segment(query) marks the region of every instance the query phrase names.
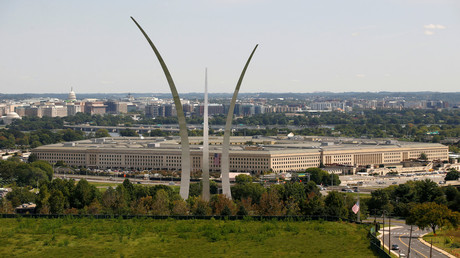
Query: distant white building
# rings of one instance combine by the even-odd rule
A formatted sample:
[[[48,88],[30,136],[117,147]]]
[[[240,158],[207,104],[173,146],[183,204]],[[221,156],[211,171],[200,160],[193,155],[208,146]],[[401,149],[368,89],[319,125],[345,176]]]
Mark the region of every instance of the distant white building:
[[[6,115],[7,116],[2,116],[1,118],[4,124],[8,125],[12,123],[14,121],[12,120],[19,119],[23,119],[15,112],[11,112]]]

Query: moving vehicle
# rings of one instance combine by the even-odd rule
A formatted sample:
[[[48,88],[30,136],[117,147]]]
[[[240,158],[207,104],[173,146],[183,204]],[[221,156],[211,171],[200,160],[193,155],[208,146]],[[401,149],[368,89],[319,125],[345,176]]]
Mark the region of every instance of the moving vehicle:
[[[399,246],[397,244],[393,244],[391,247],[392,250],[399,250]]]

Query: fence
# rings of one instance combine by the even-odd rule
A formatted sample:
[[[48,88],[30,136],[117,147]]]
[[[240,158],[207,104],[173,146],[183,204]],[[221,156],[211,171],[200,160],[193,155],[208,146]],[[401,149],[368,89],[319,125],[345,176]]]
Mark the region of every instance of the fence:
[[[17,217],[26,218],[83,218],[106,219],[122,218],[123,219],[143,218],[160,219],[194,220],[198,219],[203,220],[208,220],[212,219],[219,220],[253,220],[258,221],[277,220],[284,221],[282,220],[295,221],[309,221],[313,220],[334,221],[343,221],[362,224],[358,222],[338,217],[332,216],[246,216],[248,215],[242,216],[243,215],[226,216],[214,215],[210,216],[188,215],[180,216],[170,215],[166,216],[148,215],[127,215],[105,214],[88,215],[84,214],[0,214],[0,218],[19,218]]]
[[[376,237],[376,234],[375,227],[376,226],[372,227],[368,235],[368,236],[370,239],[370,246],[372,250],[373,250],[377,253],[379,257],[384,258],[391,258],[390,254],[389,254],[383,249],[382,249],[380,240]]]

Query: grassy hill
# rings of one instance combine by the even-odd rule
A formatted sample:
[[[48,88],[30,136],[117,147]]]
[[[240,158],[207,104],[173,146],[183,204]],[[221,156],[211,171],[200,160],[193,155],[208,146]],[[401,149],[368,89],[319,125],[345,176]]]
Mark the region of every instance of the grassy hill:
[[[87,257],[91,256],[106,257],[224,257],[274,257],[278,256],[301,257],[376,257],[369,247],[369,241],[366,237],[368,230],[367,226],[351,224],[343,222],[322,222],[318,221],[308,222],[264,221],[174,220],[133,219],[129,220],[115,219],[107,220],[62,218],[64,219],[41,219],[20,218],[16,219],[0,219],[0,256],[43,257]]]

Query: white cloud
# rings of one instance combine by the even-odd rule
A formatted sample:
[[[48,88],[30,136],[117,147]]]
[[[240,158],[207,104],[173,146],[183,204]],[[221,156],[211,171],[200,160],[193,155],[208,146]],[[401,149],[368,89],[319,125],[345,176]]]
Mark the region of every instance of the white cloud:
[[[424,28],[427,29],[431,30],[438,29],[446,29],[446,26],[438,24],[427,24],[429,25],[424,25]]]
[[[367,75],[363,74],[356,74],[356,77],[361,78],[363,78]]]
[[[291,79],[291,82],[300,82],[300,80],[296,79]]]
[[[107,81],[103,80],[98,83],[105,85],[113,84],[115,82],[111,81]]]
[[[350,35],[354,37],[359,35],[359,32],[355,32]]]
[[[434,32],[433,31],[425,30],[424,34],[429,36],[434,34]]]

